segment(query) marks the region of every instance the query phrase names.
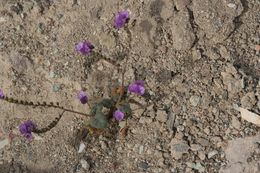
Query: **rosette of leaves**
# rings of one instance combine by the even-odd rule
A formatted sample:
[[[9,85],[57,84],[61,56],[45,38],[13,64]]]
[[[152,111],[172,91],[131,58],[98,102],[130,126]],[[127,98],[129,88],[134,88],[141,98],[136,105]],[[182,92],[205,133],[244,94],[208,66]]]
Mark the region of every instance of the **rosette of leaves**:
[[[121,88],[117,88],[112,94],[111,98],[105,98],[98,102],[94,104],[94,105],[91,109],[91,110],[90,114],[94,116],[87,122],[88,127],[89,126],[95,129],[104,129],[108,127],[109,121],[109,120],[113,118],[113,114],[115,110],[120,109],[125,115],[129,116],[131,113],[131,109],[127,99],[125,93],[124,87],[119,87]]]
[[[93,118],[90,119],[87,124],[93,128],[99,129],[103,129],[107,127],[108,127],[108,123],[109,117],[108,115],[104,113],[105,108],[110,110],[112,109],[114,104],[113,100],[105,98],[101,101],[97,103],[92,107],[91,112],[90,114],[93,115]]]

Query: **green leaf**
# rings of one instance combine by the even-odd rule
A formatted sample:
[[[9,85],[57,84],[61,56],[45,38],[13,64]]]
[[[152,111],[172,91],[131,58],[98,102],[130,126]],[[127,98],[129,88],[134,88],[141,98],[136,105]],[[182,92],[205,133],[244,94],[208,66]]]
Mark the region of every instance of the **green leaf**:
[[[120,110],[124,112],[125,114],[129,115],[133,112],[132,111],[130,107],[130,104],[129,103],[125,103],[121,105],[120,106]]]
[[[105,107],[109,109],[110,108],[113,106],[114,102],[110,99],[104,98],[106,99],[104,99],[99,103],[101,104]]]
[[[102,112],[103,106],[102,104],[98,103],[97,104],[93,106],[90,112],[91,115],[96,115],[98,111],[99,112]]]
[[[108,121],[105,115],[100,111],[98,113],[97,111],[94,118],[93,116],[93,118],[90,122],[90,126],[98,129],[103,129],[107,127],[108,125]]]

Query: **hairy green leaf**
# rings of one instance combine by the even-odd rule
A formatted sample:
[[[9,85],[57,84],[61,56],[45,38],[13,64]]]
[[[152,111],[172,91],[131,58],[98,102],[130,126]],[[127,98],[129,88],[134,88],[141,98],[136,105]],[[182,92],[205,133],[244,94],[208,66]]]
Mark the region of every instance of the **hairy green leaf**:
[[[120,105],[120,110],[122,110],[125,114],[129,115],[133,112],[132,111],[130,107],[130,104],[126,102],[124,104]]]
[[[108,125],[108,121],[105,115],[100,111],[98,111],[90,122],[90,126],[98,129],[103,129],[107,127]]]
[[[106,99],[104,99],[99,103],[101,104],[105,107],[109,109],[110,108],[113,106],[114,102],[110,99],[104,98]]]
[[[99,112],[102,112],[103,106],[102,104],[98,103],[97,104],[93,106],[90,112],[91,112],[91,115],[96,115],[98,111]]]

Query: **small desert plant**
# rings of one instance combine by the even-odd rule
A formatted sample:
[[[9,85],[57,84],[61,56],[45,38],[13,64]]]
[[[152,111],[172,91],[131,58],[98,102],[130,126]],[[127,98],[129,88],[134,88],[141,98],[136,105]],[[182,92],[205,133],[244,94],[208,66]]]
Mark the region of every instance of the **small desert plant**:
[[[44,133],[50,130],[57,125],[62,116],[65,112],[69,112],[82,115],[86,117],[84,128],[89,130],[90,132],[97,131],[101,131],[107,128],[109,124],[113,119],[117,121],[122,121],[126,119],[130,116],[132,111],[130,107],[130,102],[138,103],[128,96],[132,93],[141,96],[145,93],[144,81],[140,80],[134,82],[127,86],[124,86],[124,72],[123,70],[122,81],[122,85],[114,89],[111,94],[110,98],[103,98],[100,100],[93,103],[93,105],[89,105],[90,111],[88,114],[65,108],[58,103],[37,102],[33,102],[25,100],[19,100],[6,96],[0,88],[0,99],[11,103],[35,107],[50,107],[62,110],[58,117],[47,126],[43,128],[38,128],[36,124],[30,120],[25,121],[19,126],[19,130],[23,136],[30,140],[32,139],[32,132],[37,133]],[[129,34],[128,23],[129,19],[129,15],[128,11],[120,11],[115,17],[114,25],[116,29],[124,28]],[[94,51],[94,46],[88,41],[82,41],[76,44],[76,51],[83,55],[87,55],[93,53],[99,53]],[[89,96],[83,91],[78,92],[78,100],[83,104],[89,104]]]

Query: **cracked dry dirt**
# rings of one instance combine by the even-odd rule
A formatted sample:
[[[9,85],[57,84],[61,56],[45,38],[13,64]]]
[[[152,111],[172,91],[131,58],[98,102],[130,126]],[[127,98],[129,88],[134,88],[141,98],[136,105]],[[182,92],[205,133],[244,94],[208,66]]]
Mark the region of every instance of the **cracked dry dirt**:
[[[78,153],[79,142],[75,142],[75,135],[83,123],[82,117],[67,113],[53,130],[41,136],[36,136],[32,142],[27,141],[17,134],[17,126],[26,119],[31,119],[41,126],[45,125],[57,116],[57,109],[36,109],[0,102],[0,173],[66,173],[81,173],[85,172],[106,173],[135,173],[139,172],[164,173],[216,172],[229,173],[260,173],[260,138],[259,127],[243,120],[234,107],[240,106],[260,115],[260,0],[115,0],[111,1],[93,0],[0,0],[0,86],[6,94],[19,99],[26,99],[34,101],[43,100],[52,101],[83,112],[89,109],[79,104],[75,96],[78,90],[85,87],[92,98],[103,95],[107,96],[112,88],[120,83],[121,73],[113,65],[94,55],[83,57],[75,52],[74,47],[76,43],[84,39],[90,40],[105,56],[117,62],[123,67],[127,61],[125,78],[127,83],[137,79],[145,80],[147,95],[137,100],[143,104],[150,103],[147,108],[137,109],[129,120],[129,130],[124,138],[116,133],[111,136],[89,136],[83,141],[87,147],[82,153]],[[130,14],[129,22],[132,39],[128,39],[127,34],[124,30],[116,31],[113,26],[114,14],[123,9],[129,10]],[[10,133],[15,136],[11,142],[5,137]]]

